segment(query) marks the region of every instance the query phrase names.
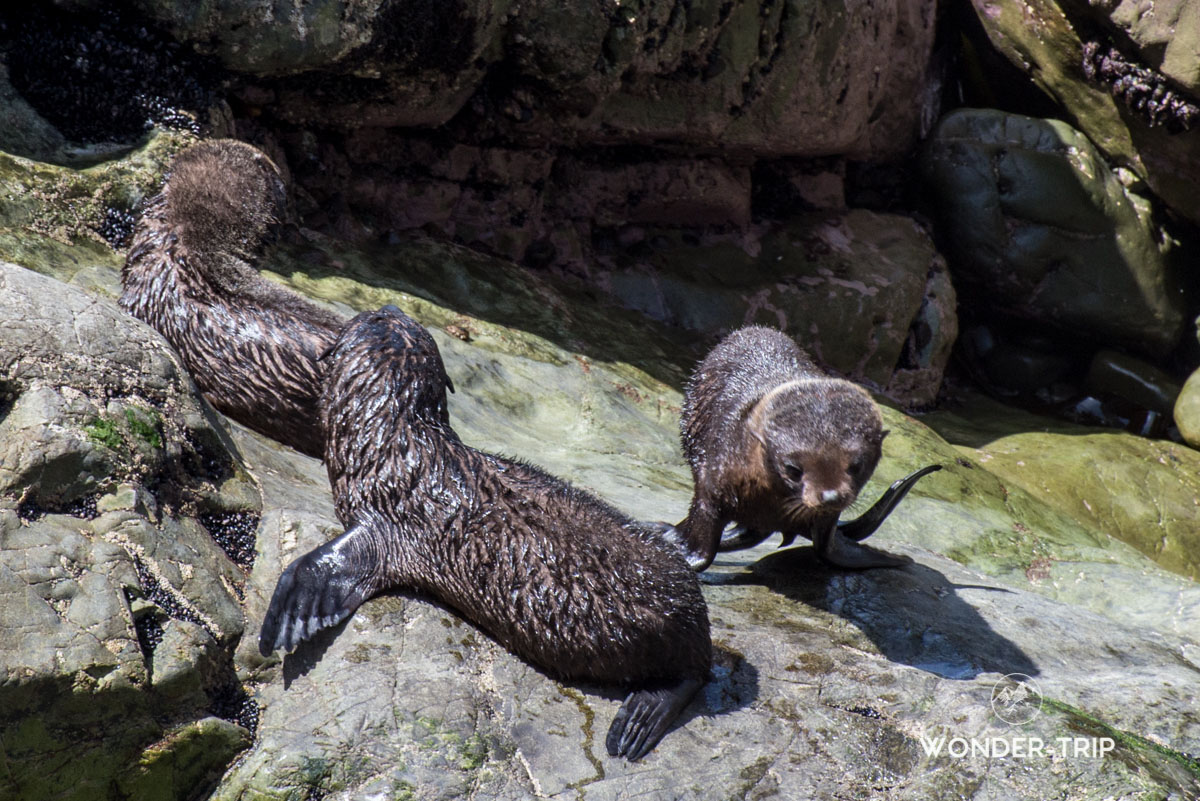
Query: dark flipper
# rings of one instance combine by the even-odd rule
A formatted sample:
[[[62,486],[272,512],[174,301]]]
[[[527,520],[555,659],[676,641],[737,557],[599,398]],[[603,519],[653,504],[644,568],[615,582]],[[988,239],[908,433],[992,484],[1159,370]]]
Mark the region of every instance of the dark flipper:
[[[313,550],[292,562],[280,576],[264,620],[259,639],[259,652],[265,656],[280,648],[290,652],[301,642],[322,629],[335,625],[345,619],[375,591],[373,576],[380,566],[362,556],[375,550],[370,546],[371,532],[367,526],[357,525],[339,537]]]
[[[942,465],[930,465],[914,472],[905,477],[894,482],[875,503],[872,507],[855,520],[838,523],[837,529],[841,536],[850,540],[860,541],[870,536],[882,523],[912,488],[920,478],[928,474],[942,469]]]
[[[828,564],[849,569],[864,569],[882,567],[894,567],[909,563],[910,559],[895,556],[859,544],[843,536],[838,525],[821,529],[813,534],[813,543],[819,557]]]
[[[687,679],[669,687],[637,690],[631,693],[616,714],[606,738],[606,747],[610,756],[624,756],[630,761],[638,760],[652,749],[660,740],[672,723],[687,705],[704,682],[696,679]]]
[[[658,531],[664,538],[676,543],[680,548],[690,568],[695,572],[702,572],[711,564],[718,550],[722,532],[729,519],[720,516],[711,503],[699,495],[694,495],[688,516],[676,526],[664,523],[646,524]]]
[[[754,547],[770,536],[775,532],[769,531],[763,532],[739,525],[723,533],[717,548],[718,552],[726,552],[745,549]]]

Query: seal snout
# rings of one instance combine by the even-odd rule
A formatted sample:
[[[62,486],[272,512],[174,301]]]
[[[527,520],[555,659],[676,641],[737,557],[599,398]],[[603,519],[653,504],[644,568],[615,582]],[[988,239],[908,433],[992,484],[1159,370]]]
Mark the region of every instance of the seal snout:
[[[837,489],[826,489],[820,493],[820,499],[823,504],[830,505],[836,505],[842,500],[842,495]]]

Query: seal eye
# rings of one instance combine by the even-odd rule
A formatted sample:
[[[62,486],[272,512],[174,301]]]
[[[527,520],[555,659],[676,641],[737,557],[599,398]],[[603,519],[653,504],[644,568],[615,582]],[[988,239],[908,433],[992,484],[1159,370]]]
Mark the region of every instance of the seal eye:
[[[786,476],[791,482],[798,483],[803,479],[803,469],[795,464],[789,463],[785,463],[784,467]]]

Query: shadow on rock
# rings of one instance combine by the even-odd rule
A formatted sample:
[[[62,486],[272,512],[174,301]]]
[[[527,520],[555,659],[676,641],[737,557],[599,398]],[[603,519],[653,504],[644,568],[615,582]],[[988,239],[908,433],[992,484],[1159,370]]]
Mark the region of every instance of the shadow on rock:
[[[304,676],[323,660],[326,652],[335,640],[349,624],[352,616],[335,625],[321,630],[308,639],[301,642],[294,651],[284,656],[282,668],[285,689],[289,689],[293,681]]]
[[[1033,660],[1015,643],[997,633],[974,607],[960,598],[956,589],[984,589],[1007,594],[1013,591],[999,587],[954,584],[934,568],[914,562],[899,568],[849,572],[822,564],[810,546],[773,552],[750,566],[751,574],[726,583],[743,583],[757,579],[778,593],[845,618],[859,628],[887,658],[950,679],[969,680],[984,672],[1021,673],[1032,676],[1040,674]]]

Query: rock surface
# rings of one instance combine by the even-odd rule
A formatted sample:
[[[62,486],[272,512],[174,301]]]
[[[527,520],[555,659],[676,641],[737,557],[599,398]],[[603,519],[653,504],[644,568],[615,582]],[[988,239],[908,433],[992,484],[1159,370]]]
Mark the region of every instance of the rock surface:
[[[887,407],[885,456],[857,509],[913,468],[939,462],[871,541],[914,560],[902,569],[851,574],[822,567],[805,547],[726,554],[702,577],[717,649],[712,680],[652,755],[634,765],[608,758],[600,741],[621,700],[620,688],[558,684],[514,657],[446,609],[401,591],[367,602],[350,620],[283,659],[257,654],[258,625],[279,573],[291,559],[338,533],[323,466],[212,414],[159,336],[115,309],[121,259],[102,230],[158,186],[167,161],[191,135],[154,129],[139,141],[75,148],[6,88],[0,74],[0,102],[21,127],[0,137],[0,177],[0,258],[27,267],[0,266],[0,626],[0,798],[233,799],[738,797],[936,799],[1188,799],[1200,797],[1200,721],[1193,702],[1200,671],[1200,608],[1193,527],[1200,456],[1183,447],[1047,422],[975,399],[921,421]],[[763,220],[755,183],[772,174],[754,159],[831,153],[874,159],[903,151],[929,107],[933,4],[623,4],[335,2],[204,5],[138,0],[134,7],[240,73],[226,88],[240,118],[227,124],[264,145],[294,177],[303,221],[271,255],[269,276],[345,314],[394,302],[433,330],[458,391],[450,399],[453,424],[470,444],[529,460],[595,491],[634,516],[678,521],[688,506],[691,479],[678,450],[679,387],[717,329],[752,321],[786,326],[828,363],[911,404],[933,401],[957,326],[950,277],[928,234],[907,217],[845,208],[845,163],[781,165],[776,177],[820,211]],[[1073,74],[1061,85],[1105,111],[1082,126],[1180,209],[1194,200],[1185,146],[1137,153],[1130,112]],[[1095,200],[1133,258],[1154,262],[1137,203],[1131,218],[1098,161],[1068,153],[1092,175]],[[1020,40],[1037,51],[1027,64],[1075,64],[1075,31],[1056,17]],[[1052,6],[1036,1],[980,6],[1006,26]],[[446,124],[433,135],[388,126]],[[473,250],[406,233],[421,228]]]
[[[593,4],[581,9],[543,0],[527,3],[463,0],[451,3],[326,0],[294,7],[272,2],[203,5],[145,0],[135,3],[137,11],[181,41],[214,56],[226,69],[266,79],[245,96],[292,123],[347,126],[437,126],[463,111],[476,116],[481,110],[510,137],[619,143],[673,141],[694,146],[736,148],[763,154],[846,154],[880,156],[901,152],[917,136],[923,107],[910,99],[924,95],[928,79],[925,64],[933,42],[935,15],[933,2],[852,6],[840,2],[752,4],[697,3],[686,7],[660,0],[636,4]]]
[[[256,629],[279,571],[293,558],[338,532],[321,465],[234,425],[235,452],[263,495],[256,559],[244,586],[245,633],[214,606],[204,614],[220,626],[219,637],[170,617],[152,663],[158,676],[180,676],[163,689],[134,684],[139,697],[205,698],[203,669],[172,669],[171,648],[182,648],[199,665],[219,663],[225,642],[234,648],[233,665],[262,711],[255,739],[217,785],[213,798],[358,798],[379,793],[424,798],[626,797],[632,793],[665,792],[695,798],[776,791],[792,797],[819,797],[870,785],[889,798],[1034,797],[1089,788],[1080,798],[1197,793],[1200,728],[1190,701],[1200,668],[1200,593],[1191,581],[1161,570],[1139,552],[990,470],[982,455],[957,449],[911,418],[886,409],[889,436],[884,461],[860,503],[865,506],[890,479],[932,460],[949,466],[922,483],[875,537],[877,545],[912,556],[912,566],[852,575],[822,567],[804,549],[773,553],[771,544],[722,558],[704,580],[717,650],[714,680],[652,755],[634,766],[608,759],[599,740],[621,699],[615,689],[557,684],[513,657],[448,611],[403,593],[368,602],[349,622],[282,660],[257,655]],[[597,491],[634,515],[672,520],[681,518],[689,498],[689,476],[676,447],[677,385],[692,359],[686,347],[643,318],[575,305],[550,282],[534,280],[515,268],[426,242],[356,253],[318,239],[311,248],[279,253],[278,277],[345,312],[395,302],[432,328],[459,391],[450,399],[453,423],[470,443],[534,461]],[[1033,758],[930,755],[938,738],[1038,738],[1057,750],[1059,737],[1112,738],[1112,754],[1047,752]],[[136,531],[113,550],[119,560],[134,544],[163,550],[165,561],[212,576],[214,554],[181,534],[188,522],[156,528],[134,504],[121,530]],[[164,797],[191,792],[184,769],[195,742],[238,727],[202,717],[154,741]],[[1046,698],[1036,719],[1014,728],[994,715],[989,697],[1003,673],[1030,674]],[[197,607],[206,590],[163,568],[170,585]],[[16,680],[9,692],[26,699],[30,684]],[[608,332],[601,340],[580,341],[582,330]],[[231,751],[205,749],[215,761]]]
[[[922,406],[934,401],[957,333],[956,296],[944,263],[926,232],[908,218],[859,210],[803,214],[789,222],[740,236],[713,234],[698,238],[688,232],[649,228],[638,232],[640,248],[628,247],[606,259],[612,269],[602,277],[605,288],[625,305],[642,311],[655,318],[699,332],[726,331],[747,324],[771,325],[789,333],[822,363],[855,380],[869,382],[907,406]]]
[[[1196,370],[1185,382],[1175,403],[1173,413],[1175,422],[1184,440],[1194,448],[1200,448],[1200,370]]]

